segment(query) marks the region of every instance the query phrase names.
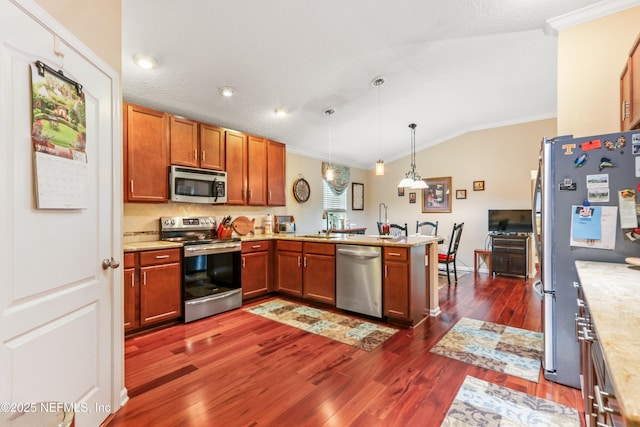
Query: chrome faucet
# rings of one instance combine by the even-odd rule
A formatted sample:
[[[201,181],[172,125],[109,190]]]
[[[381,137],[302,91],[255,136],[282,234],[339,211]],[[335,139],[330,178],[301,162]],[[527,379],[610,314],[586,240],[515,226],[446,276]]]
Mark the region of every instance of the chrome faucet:
[[[329,225],[329,216],[326,210],[324,210],[322,215],[322,219],[325,220],[326,220],[326,225],[325,232],[327,236],[329,236],[331,231]]]
[[[388,220],[387,219],[387,212],[388,206],[384,203],[380,203],[379,206],[379,221],[377,222],[382,222],[381,213],[381,208],[384,207],[384,208],[385,216],[384,214],[385,224]]]

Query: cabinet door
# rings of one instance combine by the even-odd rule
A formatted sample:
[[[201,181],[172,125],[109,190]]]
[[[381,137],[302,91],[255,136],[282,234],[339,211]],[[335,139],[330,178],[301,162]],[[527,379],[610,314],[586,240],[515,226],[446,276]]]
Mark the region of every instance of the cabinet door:
[[[272,141],[268,141],[267,146],[267,205],[272,206],[286,206],[286,145]]]
[[[249,135],[247,145],[247,184],[248,192],[247,205],[265,206],[267,203],[266,196],[267,174],[267,142],[263,139]]]
[[[335,304],[335,257],[331,256],[305,253],[304,258],[304,265],[303,280],[304,298],[315,300],[331,304]]]
[[[624,68],[622,76],[621,75],[620,88],[621,107],[620,116],[620,126],[622,131],[626,131],[631,129],[632,115],[632,108],[631,77],[631,71],[629,65]]]
[[[631,80],[630,84],[631,88],[631,118],[630,120],[632,129],[637,129],[640,125],[640,49],[639,47],[640,39],[639,37],[634,47],[629,61],[631,74]]]
[[[522,275],[524,276],[526,272],[527,262],[526,256],[522,253],[511,253],[509,261],[509,274]]]
[[[180,317],[181,313],[181,269],[179,263],[173,263],[144,267],[140,269],[141,282],[140,291],[140,324],[143,326]]]
[[[201,123],[199,126],[200,148],[200,167],[207,169],[218,170],[225,170],[225,149],[224,130],[218,127]]]
[[[268,267],[269,251],[263,251],[261,252],[255,252],[242,255],[242,290],[243,298],[246,299],[266,294],[269,292]]]
[[[124,182],[125,202],[168,202],[168,168],[169,164],[168,119],[165,113],[146,108],[133,105],[125,104],[124,113],[124,168],[126,175]]]
[[[276,287],[278,292],[288,293],[297,296],[303,296],[302,287],[303,283],[302,276],[302,252],[278,251],[276,253],[276,278],[277,282]]]
[[[225,131],[226,159],[227,183],[227,205],[244,205],[246,201],[246,190],[247,186],[246,167],[246,135],[233,131]]]
[[[385,262],[384,269],[383,288],[384,292],[384,314],[391,317],[409,319],[409,267],[407,263],[401,262]]]
[[[170,116],[170,163],[173,164],[194,167],[199,167],[198,140],[198,124],[194,121],[174,116]]]
[[[126,268],[124,271],[123,291],[124,307],[124,325],[125,333],[139,326],[138,317],[136,311],[137,303],[137,297],[138,281],[136,275],[136,268]]]
[[[498,274],[501,273],[509,273],[510,269],[510,256],[508,252],[502,251],[498,251],[494,250],[492,254],[492,266],[493,272]]]

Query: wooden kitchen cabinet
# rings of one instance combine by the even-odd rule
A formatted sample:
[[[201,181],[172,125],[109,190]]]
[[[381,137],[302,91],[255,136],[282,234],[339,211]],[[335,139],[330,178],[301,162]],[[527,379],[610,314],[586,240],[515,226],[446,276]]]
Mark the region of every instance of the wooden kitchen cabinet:
[[[402,319],[409,319],[409,286],[410,282],[408,258],[408,251],[404,248],[388,248],[384,247],[383,252],[384,261],[383,290],[384,299],[383,302],[385,315]]]
[[[162,112],[130,104],[124,104],[123,115],[124,169],[124,202],[168,202],[169,132],[169,123],[167,114]]]
[[[303,297],[303,280],[302,257],[302,251],[303,243],[298,241],[290,241],[278,240],[276,244],[276,276],[276,291],[300,297]]]
[[[270,279],[270,270],[271,260],[270,241],[263,241],[242,242],[242,295],[244,300],[265,295],[271,292]]]
[[[227,205],[246,205],[247,176],[246,170],[247,166],[246,158],[247,156],[247,136],[237,131],[225,130],[226,160],[227,184]]]
[[[310,243],[305,242],[303,246],[303,298],[308,299],[315,300],[333,305],[335,305],[335,244],[327,243]]]
[[[248,190],[247,205],[263,206],[267,205],[267,140],[254,136],[249,136],[247,142],[247,186]]]
[[[412,247],[383,247],[383,313],[387,318],[389,322],[411,327],[415,326],[428,316],[427,289],[427,281],[425,264],[426,246],[414,246]]]
[[[136,270],[138,255],[139,254],[130,252],[124,254],[124,271],[123,290],[124,312],[124,327],[125,333],[139,327],[139,314],[137,310],[139,306],[139,284],[138,275]]]
[[[640,36],[637,37],[631,48],[627,63],[623,69],[620,80],[620,99],[621,103],[620,116],[621,130],[623,131],[640,128]]]
[[[149,251],[127,252],[124,256],[124,299],[124,327],[125,333],[135,332],[149,326],[176,319],[182,315],[181,275],[181,249],[166,249]]]
[[[222,128],[202,123],[176,116],[170,116],[170,164],[214,170],[224,170],[225,166],[225,154],[224,131]]]
[[[281,143],[273,141],[267,141],[267,205],[272,206],[286,206],[286,146]]]

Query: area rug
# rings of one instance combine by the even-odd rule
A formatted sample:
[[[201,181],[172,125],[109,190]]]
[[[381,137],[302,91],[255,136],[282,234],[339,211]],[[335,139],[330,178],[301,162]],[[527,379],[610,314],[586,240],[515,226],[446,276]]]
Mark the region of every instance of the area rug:
[[[252,307],[246,308],[245,311],[318,335],[344,343],[369,352],[374,349],[396,333],[397,329],[392,328],[310,307],[278,299],[276,299]]]
[[[505,426],[578,427],[582,424],[577,410],[557,403],[519,392],[472,377],[468,375],[460,388],[441,426],[451,427],[466,426]]]
[[[541,366],[540,362],[543,350],[543,334],[541,333],[468,318],[461,318],[445,336],[432,348],[431,352],[477,366],[515,376],[537,383]]]

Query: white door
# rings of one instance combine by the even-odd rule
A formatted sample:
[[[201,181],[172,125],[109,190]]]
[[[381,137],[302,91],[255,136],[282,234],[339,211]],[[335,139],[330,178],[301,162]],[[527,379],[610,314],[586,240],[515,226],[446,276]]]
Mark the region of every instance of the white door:
[[[120,258],[120,175],[121,143],[118,75],[30,0],[0,0],[0,202],[0,402],[14,404],[1,409],[16,410],[23,404],[53,401],[75,406],[76,426],[97,426],[120,405],[118,397],[122,389],[121,325],[121,310],[114,310],[114,302],[121,301],[122,269],[102,268],[102,259]],[[86,136],[88,204],[86,209],[37,209],[34,196],[33,148],[31,141],[31,86],[30,67],[38,59],[83,85],[86,102]]]

